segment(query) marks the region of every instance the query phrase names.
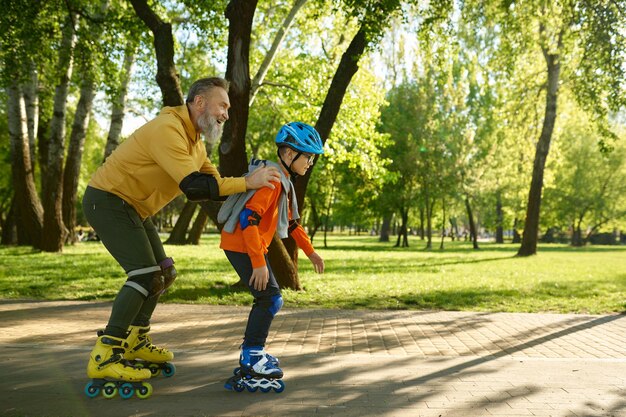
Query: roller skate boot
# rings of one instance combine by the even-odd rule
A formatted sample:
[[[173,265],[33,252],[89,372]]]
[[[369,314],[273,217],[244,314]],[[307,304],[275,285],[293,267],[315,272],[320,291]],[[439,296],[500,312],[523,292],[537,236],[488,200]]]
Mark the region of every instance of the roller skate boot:
[[[129,335],[126,340],[129,346],[125,353],[124,357],[135,367],[150,369],[152,376],[156,376],[161,371],[164,376],[169,377],[173,376],[176,370],[174,364],[168,362],[174,359],[174,354],[170,351],[164,348],[158,347],[152,344],[152,340],[149,335],[150,327],[130,326],[130,330]]]
[[[243,347],[240,359],[240,367],[235,369],[234,376],[227,380],[224,386],[227,389],[240,392],[246,389],[250,392],[254,392],[259,389],[265,393],[269,392],[273,389],[277,393],[284,391],[285,385],[281,378],[283,377],[283,371],[276,365],[277,360],[271,361],[262,347],[258,346],[256,347]]]
[[[148,382],[141,382],[150,378],[151,374],[147,369],[138,369],[131,366],[124,360],[124,353],[128,345],[124,340],[110,336],[104,335],[99,337],[90,355],[90,359],[87,368],[87,376],[93,379],[85,386],[85,394],[94,399],[101,391],[104,398],[113,398],[118,392],[123,399],[131,398],[135,393],[139,398],[148,398],[152,393],[152,387]]]

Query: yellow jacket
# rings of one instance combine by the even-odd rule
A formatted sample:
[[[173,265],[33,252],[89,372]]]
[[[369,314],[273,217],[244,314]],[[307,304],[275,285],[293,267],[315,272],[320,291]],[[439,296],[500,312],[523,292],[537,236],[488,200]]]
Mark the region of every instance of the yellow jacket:
[[[182,193],[178,185],[185,177],[194,172],[208,173],[216,178],[222,196],[246,191],[245,178],[222,178],[214,165],[209,161],[204,144],[192,123],[186,104],[175,107],[165,107],[157,117],[138,129],[112,153],[95,173],[89,183],[92,187],[115,194],[135,208],[142,219],[155,214],[168,203]]]

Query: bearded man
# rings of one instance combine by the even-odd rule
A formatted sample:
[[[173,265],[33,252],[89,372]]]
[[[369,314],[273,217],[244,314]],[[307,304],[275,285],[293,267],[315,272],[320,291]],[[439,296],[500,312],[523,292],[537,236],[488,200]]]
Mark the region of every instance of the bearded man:
[[[94,174],[84,194],[83,205],[85,216],[103,244],[127,274],[127,279],[115,298],[107,327],[101,331],[91,355],[87,369],[88,376],[93,379],[86,389],[88,396],[97,393],[108,382],[141,381],[151,376],[150,370],[161,369],[170,374],[174,371],[173,365],[167,363],[173,359],[173,353],[166,349],[154,346],[149,335],[150,320],[160,295],[172,284],[176,276],[173,259],[167,256],[151,217],[182,192],[190,201],[217,200],[224,196],[266,186],[273,189],[272,181],[280,182],[280,175],[277,169],[269,167],[256,170],[248,176],[237,178],[223,178],[208,158],[201,134],[212,144],[220,137],[229,110],[228,82],[221,78],[213,77],[197,80],[191,87],[185,104],[177,107],[165,107],[158,116],[138,129],[109,156],[105,162]],[[137,360],[149,362],[136,367]]]

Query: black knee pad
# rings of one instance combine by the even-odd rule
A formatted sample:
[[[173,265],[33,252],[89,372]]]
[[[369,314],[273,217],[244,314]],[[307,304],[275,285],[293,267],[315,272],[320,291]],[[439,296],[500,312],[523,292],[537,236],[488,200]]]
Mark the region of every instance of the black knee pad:
[[[169,257],[159,263],[159,265],[162,271],[164,279],[164,290],[168,289],[173,283],[177,276],[177,271],[174,266],[174,260],[170,257]]]
[[[147,298],[157,295],[162,293],[165,287],[165,281],[160,266],[154,266],[128,272],[128,279],[124,285],[135,289]]]
[[[275,295],[264,297],[260,297],[255,299],[255,303],[260,307],[266,309],[270,313],[273,318],[283,306],[283,299],[280,293]]]

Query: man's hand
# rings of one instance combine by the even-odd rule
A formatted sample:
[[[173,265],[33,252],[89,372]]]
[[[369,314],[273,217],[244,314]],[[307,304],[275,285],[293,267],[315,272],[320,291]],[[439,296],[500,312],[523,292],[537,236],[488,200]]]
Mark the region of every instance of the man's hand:
[[[248,284],[258,291],[261,291],[265,289],[269,280],[269,274],[267,266],[261,266],[263,267],[254,268],[250,280]]]
[[[313,252],[308,256],[313,265],[315,270],[318,274],[322,274],[324,271],[324,267],[325,267],[323,259],[315,252]]]
[[[258,168],[251,173],[245,177],[246,186],[246,190],[257,189],[264,187],[268,187],[274,190],[275,185],[270,182],[280,182],[281,178],[280,173],[277,168],[273,167],[264,167],[262,168]]]

